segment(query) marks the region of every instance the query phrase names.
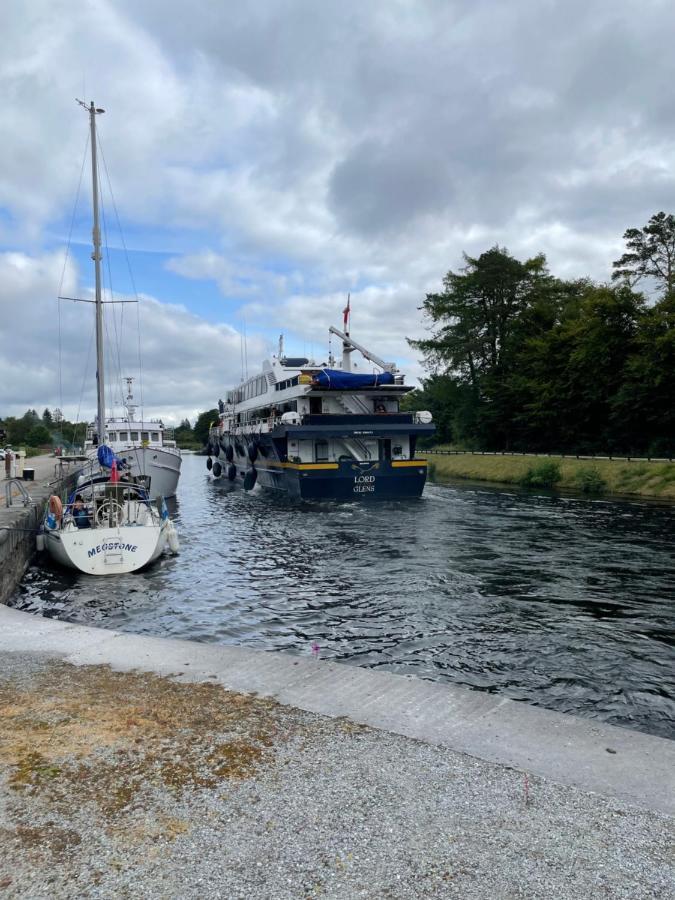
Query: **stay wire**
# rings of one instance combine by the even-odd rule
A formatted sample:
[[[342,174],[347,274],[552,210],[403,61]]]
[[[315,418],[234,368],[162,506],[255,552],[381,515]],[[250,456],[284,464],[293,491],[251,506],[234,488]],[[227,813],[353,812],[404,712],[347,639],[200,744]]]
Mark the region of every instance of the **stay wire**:
[[[108,183],[114,212],[117,223],[132,288],[132,292],[137,304],[137,324],[139,379],[141,422],[144,420],[144,397],[143,374],[142,352],[140,330],[140,300],[129,258],[129,254],[122,228],[115,198],[108,172],[107,164],[101,148],[101,154],[106,177]]]
[[[116,311],[114,305],[111,311],[114,335],[114,344],[108,330],[108,322],[109,316],[104,315],[104,320],[106,335],[111,351],[111,358],[117,362],[117,378],[120,392],[122,392],[122,386],[121,341],[122,321],[120,321],[120,333],[118,333]],[[104,244],[106,248],[106,268],[110,295],[110,299],[114,301],[114,294],[112,272],[110,260],[110,249],[108,241],[108,231],[102,192],[101,193],[100,202],[103,225]],[[110,411],[114,413],[114,398],[112,386],[109,386]]]
[[[57,296],[58,318],[58,349],[59,371],[59,398],[60,410],[65,419],[63,399],[62,354],[62,333],[61,302],[59,298],[62,294],[66,270],[70,256],[74,226],[80,196],[83,177],[89,149],[89,130],[87,133],[78,183],[75,199],[71,216],[67,242]]]

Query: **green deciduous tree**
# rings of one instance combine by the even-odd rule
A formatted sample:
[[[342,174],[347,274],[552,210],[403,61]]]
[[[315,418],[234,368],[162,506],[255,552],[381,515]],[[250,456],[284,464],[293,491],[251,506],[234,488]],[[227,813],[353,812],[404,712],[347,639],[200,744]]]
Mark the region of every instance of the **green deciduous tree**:
[[[632,286],[645,277],[653,277],[666,295],[671,293],[675,287],[675,216],[659,212],[651,217],[647,225],[640,229],[636,228],[627,229],[623,236],[628,248],[621,258],[613,263],[613,279],[620,279]]]
[[[201,446],[205,446],[208,441],[208,434],[210,426],[218,421],[219,412],[217,408],[200,413],[196,421],[193,430],[194,437],[199,442]]]
[[[51,433],[44,425],[40,424],[31,428],[26,437],[26,443],[32,447],[47,446],[51,441]]]
[[[542,256],[521,263],[496,246],[477,258],[466,257],[466,266],[460,273],[448,272],[441,293],[427,295],[422,307],[430,325],[430,337],[410,343],[422,352],[430,374],[410,402],[431,410],[438,425],[438,439],[483,449],[672,455],[675,451],[675,291],[669,293],[664,279],[664,297],[651,307],[629,284],[597,285],[586,279],[568,282],[551,277]]]

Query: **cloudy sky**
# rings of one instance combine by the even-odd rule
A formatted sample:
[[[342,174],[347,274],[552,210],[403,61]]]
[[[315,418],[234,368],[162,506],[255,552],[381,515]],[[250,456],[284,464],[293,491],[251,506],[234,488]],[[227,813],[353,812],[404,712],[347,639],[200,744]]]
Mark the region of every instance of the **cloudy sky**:
[[[284,331],[288,350],[325,358],[328,324],[339,324],[347,292],[352,292],[352,334],[415,377],[422,371],[404,338],[424,333],[418,307],[426,292],[437,289],[446,270],[461,266],[462,252],[479,253],[498,242],[520,258],[544,251],[555,275],[608,279],[626,227],[643,225],[656,210],[675,211],[674,5],[666,0],[321,0],[261,0],[253,5],[189,0],[2,0],[0,12],[0,416],[62,405],[68,418],[93,416],[92,306],[57,301],[57,296],[92,296],[87,149],[88,117],[74,99],[92,100],[107,111],[98,120],[108,254],[104,266],[107,298],[140,297],[141,304],[108,307],[110,400],[120,398],[119,376],[138,375],[138,323],[140,327],[145,410],[175,422],[210,406],[241,377],[244,330],[250,374]]]

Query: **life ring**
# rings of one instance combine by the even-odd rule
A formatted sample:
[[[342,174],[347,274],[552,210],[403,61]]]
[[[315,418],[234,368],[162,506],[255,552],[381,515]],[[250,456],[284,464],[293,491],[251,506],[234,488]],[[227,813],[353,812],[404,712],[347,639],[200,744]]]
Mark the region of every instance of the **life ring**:
[[[49,512],[53,514],[57,521],[61,521],[63,513],[63,507],[61,499],[58,495],[51,495],[49,499],[48,504]]]

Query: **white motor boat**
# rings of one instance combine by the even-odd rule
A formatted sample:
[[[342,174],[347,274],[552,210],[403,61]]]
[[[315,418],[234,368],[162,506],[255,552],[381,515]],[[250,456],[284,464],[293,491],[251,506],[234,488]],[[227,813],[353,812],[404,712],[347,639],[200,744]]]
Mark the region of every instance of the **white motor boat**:
[[[149,478],[149,492],[151,498],[176,496],[182,460],[181,451],[177,447],[171,430],[167,429],[161,420],[144,418],[137,420],[132,388],[133,378],[127,376],[127,395],[124,402],[125,415],[118,417],[107,417],[106,422],[106,443],[120,460],[123,470],[128,470],[133,476]],[[97,448],[95,444],[96,426],[92,423],[87,430],[84,452],[91,457],[96,469]]]

